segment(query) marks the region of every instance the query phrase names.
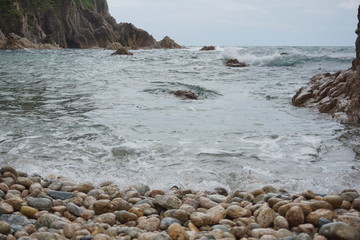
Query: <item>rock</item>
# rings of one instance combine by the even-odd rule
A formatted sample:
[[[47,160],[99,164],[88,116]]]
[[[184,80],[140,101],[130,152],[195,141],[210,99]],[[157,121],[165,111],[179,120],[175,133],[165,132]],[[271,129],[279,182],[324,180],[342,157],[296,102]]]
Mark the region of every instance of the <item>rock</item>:
[[[330,223],[322,226],[319,231],[319,234],[325,236],[327,239],[332,240],[359,240],[360,238],[360,233],[353,227],[348,224],[340,222],[335,222],[337,223]]]
[[[114,213],[105,213],[103,214],[102,214],[98,216],[93,220],[96,222],[105,223],[110,225],[111,226],[115,224],[116,222],[117,217],[116,216]]]
[[[10,214],[14,212],[14,208],[9,204],[4,202],[1,202],[0,205],[0,212],[4,214]]]
[[[190,215],[190,219],[193,224],[197,227],[201,227],[207,225],[209,225],[211,221],[210,216],[202,212],[194,212],[194,213]]]
[[[250,210],[248,209],[243,208],[237,205],[230,205],[226,210],[226,214],[227,218],[234,219],[236,219],[242,217],[250,217],[252,214]]]
[[[181,46],[177,44],[174,40],[167,36],[165,36],[158,44],[160,48],[171,49],[178,49],[182,48]]]
[[[179,198],[174,195],[157,195],[154,200],[154,204],[155,204],[161,207],[169,210],[170,209],[179,209],[182,203],[182,202]]]
[[[289,228],[289,224],[286,219],[282,216],[276,216],[274,220],[274,224],[273,222],[274,228],[276,230],[278,230],[284,228],[282,229],[287,229]]]
[[[247,67],[248,65],[246,63],[242,62],[240,62],[236,59],[230,59],[226,61],[225,65],[229,67]]]
[[[360,232],[360,213],[352,213],[348,212],[350,213],[346,213],[337,217],[336,220],[339,221],[346,223],[352,226]]]
[[[138,240],[171,240],[171,238],[168,234],[164,233],[153,233],[149,232],[151,233],[143,233],[139,234]]]
[[[288,222],[289,223],[289,227],[292,227],[297,226],[304,223],[304,214],[302,208],[298,206],[292,206],[287,212],[285,216],[285,218]]]
[[[215,202],[206,197],[200,197],[199,199],[198,197],[198,202],[200,207],[203,208],[209,209],[218,205],[219,204]]]
[[[131,221],[137,221],[138,217],[136,214],[128,212],[129,211],[121,210],[122,211],[117,211],[113,213],[116,215],[116,219],[121,223],[123,224],[128,222]]]
[[[167,230],[170,225],[174,223],[176,223],[181,224],[181,223],[178,219],[170,217],[165,217],[161,219],[159,228],[162,230]]]
[[[70,202],[66,204],[66,208],[68,212],[69,211],[72,214],[77,217],[81,217],[85,210],[85,209],[82,208],[71,202]]]
[[[56,233],[44,232],[37,232],[30,235],[30,237],[31,239],[44,240],[54,239],[59,240],[66,240],[66,238]]]
[[[126,48],[122,47],[124,48],[120,48],[116,50],[116,51],[111,54],[111,56],[118,55],[133,55],[133,53],[129,52]]]
[[[30,206],[39,210],[45,210],[49,211],[51,209],[52,205],[52,201],[50,199],[46,198],[32,198],[28,200],[27,201],[28,206]]]
[[[297,227],[299,228],[301,232],[305,233],[312,237],[313,237],[316,232],[316,230],[314,226],[315,225],[309,224],[302,224]]]
[[[344,199],[340,196],[336,195],[326,195],[324,198],[324,200],[332,205],[333,209],[336,209],[341,207],[343,200]]]
[[[15,211],[20,211],[20,209],[22,205],[25,201],[25,200],[19,197],[12,197],[8,199],[7,198],[4,202],[3,200],[3,203],[6,203],[10,205],[14,208]]]
[[[169,217],[174,218],[180,221],[181,224],[183,224],[189,220],[189,213],[183,210],[179,209],[174,209],[172,210],[168,210],[162,215],[165,217]]]
[[[153,232],[158,230],[160,226],[160,222],[159,218],[153,217],[147,219],[145,218],[139,218],[138,221],[138,227],[141,229],[148,231]]]
[[[6,172],[8,172],[12,174],[14,174],[12,175],[16,177],[14,178],[18,178],[19,176],[18,172],[12,167],[8,166],[4,166],[0,169],[0,173],[3,174]]]
[[[114,212],[115,211],[124,210],[128,210],[132,207],[131,206],[128,202],[121,198],[116,198],[112,200],[111,203],[113,207]]]
[[[321,218],[325,218],[331,220],[334,218],[334,214],[333,211],[325,209],[319,209],[313,212],[312,212],[306,216],[306,221],[314,225],[315,226],[319,226],[319,219]]]
[[[187,100],[185,99],[197,100],[198,98],[197,94],[191,91],[187,90],[177,90],[170,93],[174,94],[177,98],[178,97],[182,99]]]
[[[51,198],[56,199],[66,200],[74,197],[76,196],[72,193],[59,191],[49,191],[48,194]]]
[[[357,209],[355,210],[360,211],[360,198],[357,198],[353,200],[352,204],[352,208]]]
[[[261,210],[258,216],[256,216],[256,221],[262,228],[266,228],[272,226],[275,218],[276,216],[276,212],[272,209],[268,207],[265,207],[265,208]]]
[[[174,223],[170,225],[167,232],[168,232],[168,235],[172,238],[170,239],[177,240],[188,240],[189,238],[189,236],[180,224],[176,223]]]
[[[96,201],[93,205],[93,210],[94,210],[96,215],[99,215],[105,213],[111,212],[113,211],[113,207],[110,201],[111,200],[98,200],[100,201]]]
[[[220,220],[226,217],[226,212],[224,208],[220,205],[216,205],[218,206],[213,207],[206,212],[206,213],[210,218],[210,224],[213,225],[218,224]]]
[[[54,221],[59,221],[60,218],[58,216],[51,214],[44,214],[42,215],[37,219],[36,224],[36,228],[47,227],[49,227],[51,223],[56,222]]]
[[[11,232],[11,228],[10,224],[4,221],[0,221],[0,233],[6,235],[10,233]]]
[[[122,43],[116,42],[111,42],[113,43],[109,43],[106,48],[106,50],[117,50],[122,48],[124,47],[120,44]]]
[[[211,51],[216,49],[215,46],[205,46],[201,48],[200,51]]]
[[[34,224],[35,222],[36,221],[32,219],[28,219],[27,217],[21,215],[9,214],[3,214],[0,216],[0,220],[4,221],[8,223],[13,226],[18,226],[23,227],[30,224]]]
[[[39,212],[37,209],[27,206],[22,206],[20,210],[21,213],[26,216],[30,218],[34,218],[33,219],[35,218],[35,214]]]
[[[91,190],[95,188],[94,187],[91,183],[86,182],[88,183],[83,183],[79,184],[74,187],[75,189],[76,190],[80,192],[87,193]]]

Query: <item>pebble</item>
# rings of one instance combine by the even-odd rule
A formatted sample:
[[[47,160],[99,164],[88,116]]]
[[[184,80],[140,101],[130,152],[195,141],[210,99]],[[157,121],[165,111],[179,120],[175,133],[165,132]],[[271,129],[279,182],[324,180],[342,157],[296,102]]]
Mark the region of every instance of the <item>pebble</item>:
[[[50,199],[46,198],[32,198],[27,200],[27,205],[37,209],[40,210],[45,210],[49,211],[51,209],[52,205],[52,201]]]
[[[272,226],[275,218],[276,216],[276,212],[272,209],[269,207],[264,207],[259,213],[257,217],[256,215],[256,221],[262,228],[266,228]]]
[[[335,240],[359,240],[360,238],[360,233],[355,228],[348,224],[340,222],[335,222],[337,223],[330,223],[322,226],[320,229],[319,233],[324,236],[330,240],[334,239]]]
[[[154,200],[154,204],[158,205],[161,207],[169,210],[170,209],[179,209],[182,204],[182,202],[177,196],[173,195],[157,195]]]
[[[0,206],[0,221],[5,227],[0,234],[0,240],[60,239],[124,240],[141,239],[191,239],[208,240],[212,239],[231,240],[237,239],[250,240],[359,240],[360,220],[360,198],[357,191],[349,189],[337,194],[320,195],[310,191],[291,195],[285,191],[269,187],[259,189],[249,192],[238,190],[231,193],[221,190],[200,192],[174,187],[167,191],[150,189],[147,185],[142,184],[122,189],[112,182],[103,183],[98,187],[90,183],[75,184],[61,177],[51,176],[44,178],[31,176],[11,170],[0,173]],[[6,231],[6,226],[11,228]]]
[[[307,222],[312,224],[315,226],[319,226],[319,222],[320,218],[325,218],[329,220],[331,220],[334,218],[334,214],[333,211],[325,209],[319,209],[315,211],[310,213],[306,216],[306,220]]]
[[[287,212],[285,216],[285,218],[289,224],[289,227],[292,227],[297,226],[304,223],[304,214],[302,208],[298,206],[292,206]]]
[[[66,200],[74,197],[76,196],[72,193],[59,191],[49,191],[48,194],[51,198],[56,199]]]
[[[0,221],[0,233],[6,235],[10,233],[11,232],[11,228],[10,224],[4,221]]]
[[[34,208],[27,206],[22,206],[20,210],[21,213],[26,216],[30,218],[34,218],[33,219],[35,218],[35,214],[39,212],[36,208]]]
[[[189,236],[184,229],[179,223],[174,223],[170,225],[167,232],[168,232],[168,235],[172,238],[170,239],[177,240],[188,240],[189,238]]]

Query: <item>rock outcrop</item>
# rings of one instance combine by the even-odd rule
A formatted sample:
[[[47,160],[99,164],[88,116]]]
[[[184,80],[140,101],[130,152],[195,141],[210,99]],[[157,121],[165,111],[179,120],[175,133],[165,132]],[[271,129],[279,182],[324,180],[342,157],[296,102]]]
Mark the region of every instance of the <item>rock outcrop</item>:
[[[352,66],[350,69],[338,72],[333,74],[327,73],[317,75],[311,78],[308,85],[299,89],[292,99],[292,104],[296,106],[305,107],[318,108],[320,112],[330,114],[337,120],[344,123],[360,123],[360,5],[358,11],[358,19],[359,21],[356,32],[358,36],[356,42],[356,57],[353,61]]]
[[[113,54],[112,52],[111,56],[116,55],[132,55],[134,54],[130,52],[125,48],[124,47],[117,49]]]
[[[158,48],[175,49],[183,48],[178,44],[174,41],[174,40],[167,36],[165,36],[158,44]]]
[[[205,46],[201,48],[200,51],[212,51],[216,49],[215,46]]]
[[[244,67],[249,66],[246,63],[242,62],[240,62],[236,59],[230,59],[226,61],[225,64],[226,66],[231,67]]]
[[[105,48],[110,44],[114,42],[119,42],[122,46],[133,49],[142,48],[153,48],[160,45],[148,32],[137,28],[132,23],[116,23],[115,19],[110,15],[107,2],[106,0],[65,0],[59,1],[45,0],[41,1],[29,0],[2,0],[0,6],[0,38],[3,43],[10,33],[14,33],[21,38],[25,38],[35,44],[49,44],[63,48],[89,48],[98,47]],[[3,49],[7,44],[1,44]]]

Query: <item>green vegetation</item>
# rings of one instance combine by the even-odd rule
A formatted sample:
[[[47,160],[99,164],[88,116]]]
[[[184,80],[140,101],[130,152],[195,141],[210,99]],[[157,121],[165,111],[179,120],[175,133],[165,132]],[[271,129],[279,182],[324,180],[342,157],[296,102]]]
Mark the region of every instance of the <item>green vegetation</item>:
[[[96,0],[74,0],[77,5],[81,5],[84,6],[84,7],[92,10],[95,9],[95,3],[94,1]]]

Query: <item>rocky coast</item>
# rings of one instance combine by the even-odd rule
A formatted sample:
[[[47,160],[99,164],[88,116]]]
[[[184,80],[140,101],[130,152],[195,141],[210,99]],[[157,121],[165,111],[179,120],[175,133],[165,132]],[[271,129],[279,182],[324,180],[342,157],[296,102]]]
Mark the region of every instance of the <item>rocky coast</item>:
[[[292,104],[296,106],[313,108],[317,108],[321,112],[330,114],[338,121],[345,123],[351,123],[360,124],[360,5],[358,11],[358,20],[359,22],[356,30],[357,38],[355,45],[356,47],[356,57],[353,62],[351,68],[334,73],[324,73],[313,76],[307,85],[298,90],[292,99]]]
[[[38,239],[62,239],[127,240],[136,239],[140,240],[171,239],[206,239],[277,240],[360,240],[360,194],[355,190],[348,189],[336,194],[318,194],[309,190],[296,194],[290,194],[283,189],[276,189],[270,186],[260,187],[249,192],[239,190],[229,193],[224,189],[216,189],[209,191],[199,192],[188,189],[180,189],[175,186],[168,190],[150,189],[147,185],[141,184],[121,189],[112,182],[104,182],[97,186],[90,183],[75,183],[63,177],[30,175],[8,166],[3,166],[0,170],[0,239],[19,239],[23,240]]]

